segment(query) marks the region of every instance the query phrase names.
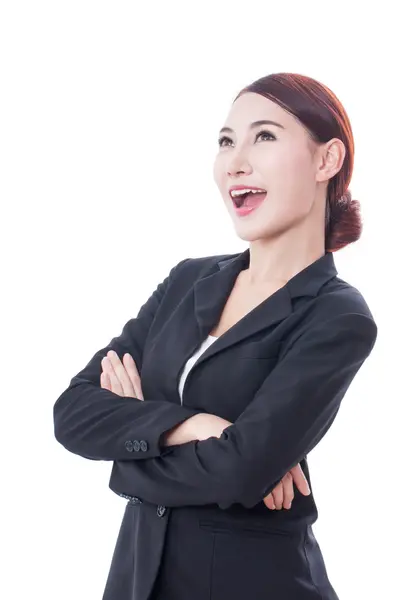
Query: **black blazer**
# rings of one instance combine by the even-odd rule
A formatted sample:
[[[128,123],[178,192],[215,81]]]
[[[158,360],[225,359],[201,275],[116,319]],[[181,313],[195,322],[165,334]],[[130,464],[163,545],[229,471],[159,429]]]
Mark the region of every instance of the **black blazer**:
[[[238,274],[249,266],[249,248],[238,254],[186,259],[177,264],[141,308],[137,316],[126,323],[121,334],[94,355],[54,403],[54,436],[66,449],[87,459],[113,461],[109,487],[116,493],[128,500],[115,549],[104,595],[105,600],[148,600],[159,568],[170,514],[190,514],[194,522],[208,523],[212,530],[279,532],[303,532],[314,523],[318,514],[313,495],[304,496],[297,491],[290,510],[270,511],[261,501],[292,467],[300,463],[311,487],[306,457],[326,433],[332,424],[348,387],[375,344],[377,327],[366,301],[357,289],[338,277],[332,253],[328,252],[292,278],[281,288],[251,311],[220,337],[200,356],[187,377],[181,406],[178,388],[180,374],[187,360],[217,323]],[[144,401],[131,397],[121,397],[100,387],[101,360],[111,348],[122,358],[127,351],[133,356],[141,376]],[[163,434],[179,423],[200,412],[216,414],[233,422],[220,437],[168,447],[163,446]],[[203,576],[218,582],[232,577],[232,570],[224,578],[213,572],[206,561]],[[257,577],[249,572],[246,560],[241,560],[240,581]],[[195,596],[193,589],[185,592],[181,598],[210,598],[208,594]],[[212,598],[216,600],[224,596],[218,587]],[[293,589],[296,600],[303,597],[298,589]],[[237,585],[228,590],[232,600]],[[176,539],[176,548],[185,542]],[[196,564],[203,565],[197,554]]]

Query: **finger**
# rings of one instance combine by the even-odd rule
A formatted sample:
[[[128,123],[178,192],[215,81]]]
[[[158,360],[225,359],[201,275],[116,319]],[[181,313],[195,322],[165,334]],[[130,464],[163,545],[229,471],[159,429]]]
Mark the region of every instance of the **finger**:
[[[135,394],[138,399],[143,400],[143,394],[141,386],[141,379],[134,360],[132,356],[127,352],[123,357],[123,363],[126,370],[135,390]]]
[[[106,361],[106,365],[109,364],[108,370],[109,370],[114,383],[115,393],[124,396],[130,396],[137,397],[141,392],[140,382],[140,378],[138,376],[139,382],[139,391],[135,388],[135,383],[129,375],[126,369],[126,365],[122,367],[125,371],[130,381],[130,384],[128,383],[124,386],[121,381],[121,377],[117,377],[115,370],[112,365],[107,354]],[[114,374],[116,378],[113,377],[113,373]]]
[[[277,485],[272,492],[273,497],[275,505],[277,510],[281,510],[282,509],[283,499],[283,486],[282,481],[277,484]]]
[[[101,387],[113,392],[121,396],[125,396],[123,389],[119,380],[116,376],[110,361],[107,356],[103,358],[102,363],[104,369],[101,375]]]
[[[108,373],[104,371],[102,371],[100,378],[100,383],[102,388],[107,389],[112,392],[112,388],[110,379]]]
[[[294,468],[290,470],[294,483],[299,490],[303,495],[310,495],[311,493],[307,480],[301,468],[300,463],[294,467]]]
[[[115,375],[118,379],[122,388],[124,396],[134,396],[134,390],[133,385],[127,373],[125,368],[116,352],[111,350],[106,354],[111,363],[114,370]],[[110,374],[111,378],[113,376]]]
[[[282,478],[283,492],[284,499],[283,504],[283,508],[290,509],[294,496],[294,488],[292,474],[289,472]]]
[[[268,494],[263,500],[264,504],[270,509],[273,510],[276,508],[272,494],[272,493]]]
[[[120,381],[116,375],[112,364],[107,355],[102,359],[101,363],[104,370],[109,377],[111,385],[111,390],[112,392],[121,396],[124,396],[124,391]]]

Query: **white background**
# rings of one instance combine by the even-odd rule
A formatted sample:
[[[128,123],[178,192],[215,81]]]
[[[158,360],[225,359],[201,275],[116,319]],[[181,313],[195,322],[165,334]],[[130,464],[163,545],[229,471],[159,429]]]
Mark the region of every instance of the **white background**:
[[[364,232],[361,241],[334,254],[339,276],[361,289],[380,329],[376,346],[349,390],[332,429],[308,458],[319,517],[314,527],[333,584],[341,600],[397,598],[399,557],[398,480],[399,438],[398,296],[399,134],[396,55],[399,50],[397,24],[388,1],[371,6],[336,2],[280,3],[280,10],[268,2],[164,2],[88,1],[3,1],[0,10],[0,147],[2,303],[1,534],[2,557],[1,596],[10,600],[23,598],[97,600],[101,598],[125,502],[107,488],[112,463],[88,461],[66,451],[53,437],[52,405],[73,377],[134,315],[175,263],[187,257],[239,252],[248,245],[237,237],[211,174],[219,132],[232,101],[242,87],[271,72],[288,71],[309,75],[328,85],[342,101],[351,119],[356,145],[355,168],[350,190],[362,205]]]

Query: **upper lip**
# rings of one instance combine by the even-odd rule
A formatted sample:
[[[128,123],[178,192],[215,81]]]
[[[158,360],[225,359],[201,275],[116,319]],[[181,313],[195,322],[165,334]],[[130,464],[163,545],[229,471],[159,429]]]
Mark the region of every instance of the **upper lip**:
[[[246,185],[240,184],[242,185],[235,185],[230,187],[229,189],[229,193],[232,199],[231,191],[232,192],[233,190],[248,189],[254,189],[259,190],[263,190],[265,189],[258,186]]]

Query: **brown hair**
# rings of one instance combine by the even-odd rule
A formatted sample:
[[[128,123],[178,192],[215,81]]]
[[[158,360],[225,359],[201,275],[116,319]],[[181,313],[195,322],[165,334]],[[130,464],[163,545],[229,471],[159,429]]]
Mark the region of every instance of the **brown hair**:
[[[354,142],[352,130],[347,113],[336,95],[326,86],[314,79],[306,76],[294,73],[275,73],[261,78],[242,89],[235,99],[247,92],[257,93],[275,102],[298,119],[307,129],[312,140],[317,143],[325,143],[333,138],[338,138],[343,142],[346,149],[346,154],[341,168],[335,176],[328,182],[325,226],[325,251],[334,252],[359,239],[362,231],[362,223],[359,200],[352,199],[348,186],[352,175],[354,160]]]

